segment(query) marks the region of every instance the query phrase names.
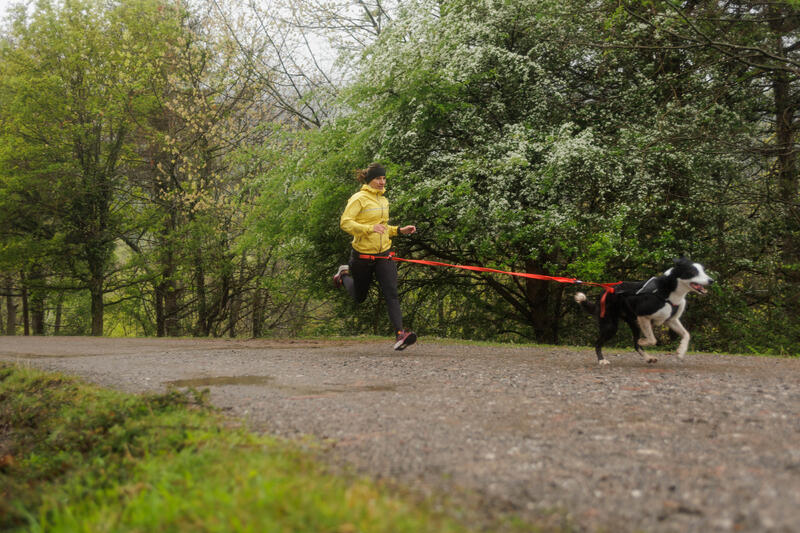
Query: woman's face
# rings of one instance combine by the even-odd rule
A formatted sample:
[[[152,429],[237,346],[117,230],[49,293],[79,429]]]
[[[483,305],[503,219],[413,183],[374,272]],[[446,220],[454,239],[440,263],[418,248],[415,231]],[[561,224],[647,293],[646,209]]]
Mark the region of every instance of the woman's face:
[[[380,176],[372,179],[368,184],[371,188],[378,190],[384,190],[386,185],[386,176]]]

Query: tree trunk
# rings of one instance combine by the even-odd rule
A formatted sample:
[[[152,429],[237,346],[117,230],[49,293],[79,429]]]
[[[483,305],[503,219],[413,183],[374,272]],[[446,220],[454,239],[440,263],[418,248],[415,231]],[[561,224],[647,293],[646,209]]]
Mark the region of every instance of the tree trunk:
[[[24,274],[20,272],[21,286],[21,295],[23,311],[23,326],[24,336],[30,336],[30,318],[28,296],[28,290],[26,280]]]
[[[238,280],[236,281],[232,290],[232,298],[229,317],[228,332],[230,338],[235,338],[236,334],[236,327],[238,322],[242,304],[242,295],[245,275],[246,257],[245,253],[243,253],[240,260],[240,266]]]
[[[54,330],[54,335],[60,335],[61,331],[62,314],[63,302],[63,295],[59,294],[56,305],[55,317]]]
[[[253,299],[252,330],[252,336],[256,338],[260,337],[262,334],[264,318],[264,300],[262,294],[263,289],[258,288],[254,290]]]
[[[228,319],[228,336],[231,338],[235,338],[236,334],[236,326],[238,321],[240,308],[241,308],[241,297],[239,293],[235,293],[231,301],[230,311]]]
[[[110,249],[97,238],[94,242],[86,245],[86,260],[89,273],[88,286],[90,294],[91,304],[91,336],[102,336],[104,332],[104,301],[103,301],[105,285],[105,267],[109,259]]]
[[[798,240],[798,222],[800,215],[798,207],[798,177],[795,138],[795,118],[798,112],[791,95],[791,84],[788,74],[782,71],[775,71],[773,78],[773,89],[776,118],[777,165],[779,198],[779,204],[785,206],[783,210],[781,256],[784,272],[790,282],[795,283],[800,282],[800,244]]]
[[[166,333],[165,326],[163,297],[162,284],[160,283],[154,287],[154,301],[156,320],[156,333],[157,337],[164,337]]]
[[[164,296],[165,327],[167,336],[176,337],[181,335],[178,313],[179,312],[178,297],[178,292],[174,279],[170,279],[166,285],[166,290]]]
[[[226,272],[222,275],[219,300],[214,313],[213,316],[217,324],[221,324],[225,311],[228,306],[230,297],[230,288],[232,280],[230,274]],[[215,337],[221,336],[224,333],[220,333],[218,327],[212,327],[211,321],[209,324],[209,329]]]
[[[781,265],[787,280],[795,285],[800,283],[800,207],[798,196],[798,174],[795,138],[798,107],[796,99],[793,95],[792,78],[786,71],[777,69],[772,72],[772,90],[774,102],[776,124],[775,129],[778,190],[780,195],[777,203],[783,207],[781,215]],[[793,37],[797,24],[791,16],[795,13],[792,7],[775,4],[768,8],[770,29],[775,35],[775,54],[785,63],[788,57],[787,47],[794,45]],[[800,294],[794,289],[793,304],[797,305]]]
[[[45,300],[40,291],[35,291],[31,296],[31,323],[33,335],[45,335]]]
[[[45,292],[43,288],[43,277],[41,268],[34,266],[31,271],[30,279],[33,280],[32,289],[29,296],[30,300],[31,327],[33,335],[45,335]]]
[[[7,297],[6,304],[6,335],[13,336],[16,332],[16,314],[17,306],[14,301],[13,292],[14,288],[11,276],[7,276],[5,285]]]
[[[91,310],[92,321],[91,322],[91,336],[103,336],[104,320],[103,284],[103,278],[98,276],[93,276],[90,282]]]
[[[205,283],[205,274],[201,254],[198,249],[195,254],[195,288],[197,296],[198,306],[198,315],[197,324],[195,328],[196,335],[207,337],[210,333],[210,328],[209,311]]]
[[[543,280],[539,280],[526,278],[525,283],[526,297],[530,313],[531,322],[537,342],[546,343],[552,342],[556,331],[557,318],[553,315],[550,304],[550,288],[551,282]],[[533,274],[546,274],[540,266],[532,261],[526,261],[526,272]]]
[[[552,284],[553,298],[554,304],[552,314],[552,336],[550,342],[555,345],[559,344],[560,329],[562,313],[562,309],[564,304],[564,285],[560,283]]]
[[[181,335],[178,313],[178,297],[175,279],[176,268],[175,263],[175,255],[172,249],[172,243],[167,243],[167,249],[163,266],[162,279],[160,286],[160,293],[163,299],[163,320],[164,324],[163,329],[166,336],[176,337]]]

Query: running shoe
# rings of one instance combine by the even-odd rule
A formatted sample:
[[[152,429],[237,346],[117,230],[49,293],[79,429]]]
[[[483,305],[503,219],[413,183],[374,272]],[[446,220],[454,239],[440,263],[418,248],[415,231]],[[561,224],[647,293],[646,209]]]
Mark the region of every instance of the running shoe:
[[[342,286],[343,282],[342,277],[345,275],[349,275],[349,265],[340,265],[337,272],[333,277],[333,281],[334,287],[338,288]]]
[[[404,330],[397,333],[396,338],[396,342],[394,345],[394,350],[400,351],[413,344],[416,342],[417,338],[416,334],[413,332],[408,330]]]

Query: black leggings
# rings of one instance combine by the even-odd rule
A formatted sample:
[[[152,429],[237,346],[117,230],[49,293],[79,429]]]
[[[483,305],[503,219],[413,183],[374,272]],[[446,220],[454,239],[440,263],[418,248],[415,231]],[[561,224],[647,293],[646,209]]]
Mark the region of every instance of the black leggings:
[[[399,302],[397,268],[394,261],[387,259],[363,259],[359,257],[360,253],[352,249],[349,264],[350,275],[342,277],[343,283],[350,296],[358,303],[362,303],[366,298],[374,275],[377,279],[385,299],[390,320],[396,332],[403,329],[402,313]],[[388,256],[389,251],[372,255],[384,257]]]

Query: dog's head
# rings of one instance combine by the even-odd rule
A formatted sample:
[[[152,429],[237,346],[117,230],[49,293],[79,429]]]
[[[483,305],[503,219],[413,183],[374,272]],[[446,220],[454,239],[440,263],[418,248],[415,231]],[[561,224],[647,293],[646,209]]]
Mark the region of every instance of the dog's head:
[[[686,286],[692,291],[699,294],[707,294],[707,287],[714,283],[713,279],[705,273],[704,267],[700,264],[696,263],[685,257],[682,257],[674,260],[674,266],[665,273],[667,276],[676,278],[678,283]]]

